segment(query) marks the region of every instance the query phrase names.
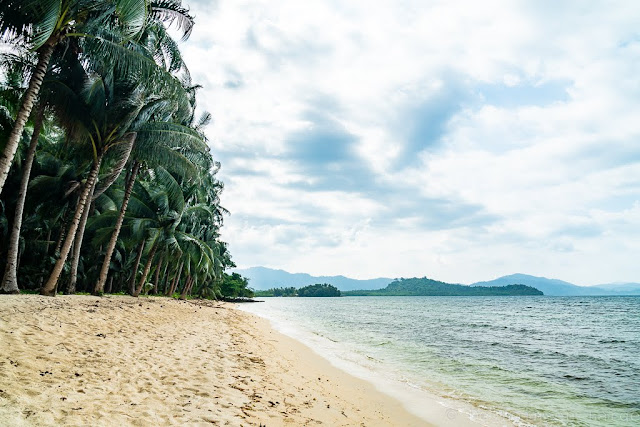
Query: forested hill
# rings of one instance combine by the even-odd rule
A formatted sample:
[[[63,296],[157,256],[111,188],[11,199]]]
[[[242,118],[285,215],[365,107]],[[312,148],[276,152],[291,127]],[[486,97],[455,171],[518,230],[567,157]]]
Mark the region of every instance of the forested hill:
[[[537,289],[532,287],[519,284],[514,284],[506,286],[490,287],[475,286],[474,287],[456,284],[451,284],[426,278],[422,278],[398,279],[389,284],[386,288],[378,290],[360,290],[343,292],[343,296],[498,296],[521,295],[543,295],[543,293]]]
[[[245,269],[235,269],[234,271],[245,277],[249,278],[251,287],[255,290],[268,290],[274,288],[284,288],[293,287],[298,288],[319,283],[325,283],[330,284],[343,291],[362,289],[380,289],[388,285],[394,279],[388,278],[362,279],[354,279],[342,276],[314,276],[304,273],[292,273],[282,270],[272,269],[264,267],[253,267]]]

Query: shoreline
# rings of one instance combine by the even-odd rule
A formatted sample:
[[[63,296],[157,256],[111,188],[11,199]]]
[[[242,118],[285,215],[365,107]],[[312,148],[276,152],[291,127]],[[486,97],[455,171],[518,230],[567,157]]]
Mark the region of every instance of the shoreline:
[[[232,304],[209,301],[178,301],[165,298],[135,298],[123,296],[60,296],[53,298],[34,295],[2,295],[0,299],[0,413],[0,424],[21,426],[42,425],[266,425],[329,425],[424,426],[430,424],[407,411],[400,402],[379,391],[371,384],[338,369],[303,344],[274,330],[266,320],[237,309]]]
[[[360,362],[356,361],[352,354],[346,355],[345,350],[335,341],[299,327],[291,326],[289,322],[285,322],[280,319],[273,318],[263,313],[256,313],[249,308],[245,309],[240,305],[237,309],[255,316],[268,323],[268,327],[303,347],[302,351],[306,350],[321,358],[333,368],[374,387],[379,392],[400,403],[407,411],[421,419],[424,425],[443,426],[512,426],[517,425],[528,426],[532,425],[520,419],[514,420],[470,403],[466,401],[437,394],[432,390],[427,390],[408,382],[399,381],[389,375],[384,375],[386,371],[380,371],[385,366],[372,367],[370,361],[364,360],[367,356],[360,355]]]

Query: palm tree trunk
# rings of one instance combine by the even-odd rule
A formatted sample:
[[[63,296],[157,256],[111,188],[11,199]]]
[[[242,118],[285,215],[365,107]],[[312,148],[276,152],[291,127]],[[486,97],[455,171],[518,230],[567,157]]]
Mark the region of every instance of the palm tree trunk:
[[[133,295],[134,297],[138,297],[146,281],[154,257],[158,246],[157,243],[153,245],[144,268],[142,276],[138,285]]]
[[[186,292],[186,296],[192,295],[191,294],[191,292],[196,281],[196,279],[194,276]]]
[[[190,275],[188,276],[181,294],[179,298],[181,300],[185,300],[188,292],[193,281],[193,277]]]
[[[106,291],[107,293],[111,293],[112,289],[112,286],[114,278],[115,277],[111,276],[107,285]]]
[[[165,260],[167,260],[166,261],[162,275],[162,281],[163,283],[161,292],[164,294],[167,290],[168,278],[167,273],[170,262],[168,253]]]
[[[22,179],[20,184],[13,223],[7,253],[7,262],[4,275],[0,287],[0,293],[8,293],[15,294],[19,293],[17,278],[18,259],[20,234],[24,208],[30,175],[37,145],[44,118],[44,104],[40,102],[35,120],[33,132],[27,154],[24,162]]]
[[[129,290],[130,295],[133,295],[135,291],[135,287],[137,272],[146,242],[143,240],[140,245],[138,251],[137,255],[132,274],[129,285],[130,291]]]
[[[68,214],[66,211],[63,215],[62,219],[62,223],[60,227],[60,231],[59,236],[57,240],[56,245],[54,249],[53,256],[58,256],[61,250],[64,239],[66,235],[68,219],[67,218]]]
[[[180,280],[181,273],[184,265],[184,262],[182,262],[179,267],[176,275],[166,295],[168,296],[172,296]]]
[[[158,284],[160,276],[160,272],[165,261],[166,255],[161,258],[160,263],[157,267],[156,270],[154,280],[154,286],[153,293],[157,295],[159,287]]]
[[[87,221],[92,207],[92,202],[91,202],[95,188],[95,182],[89,194],[89,200],[86,207],[83,212],[76,234],[71,262],[71,266],[70,277],[67,289],[67,294],[76,294],[77,274],[82,244]]]
[[[48,256],[50,243],[51,243],[51,238],[52,230],[50,227],[47,233],[46,243],[45,252],[45,256]]]
[[[74,216],[68,230],[66,239],[61,248],[60,256],[57,261],[49,278],[40,291],[40,295],[51,296],[55,296],[55,292],[57,284],[70,251],[72,243],[74,242],[76,233],[85,207],[89,201],[89,194],[95,184],[103,157],[103,153],[101,153],[96,160],[88,178],[75,211]]]
[[[140,162],[135,161],[130,174],[129,175],[121,208],[110,240],[107,249],[100,273],[98,281],[95,286],[93,293],[95,295],[101,295],[105,285],[112,255],[115,249],[126,211],[132,192],[136,177],[140,167]]]
[[[57,39],[51,39],[39,50],[38,63],[32,75],[21,105],[16,117],[14,126],[7,140],[4,151],[0,157],[0,193],[1,193],[10,170],[24,127],[34,105],[49,64]]]

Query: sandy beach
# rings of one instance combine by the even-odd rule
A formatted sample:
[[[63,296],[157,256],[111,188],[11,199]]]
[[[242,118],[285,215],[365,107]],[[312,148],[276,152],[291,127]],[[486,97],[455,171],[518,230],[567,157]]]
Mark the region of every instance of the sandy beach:
[[[22,426],[63,425],[235,425],[424,426],[430,424],[411,414],[397,401],[378,391],[370,384],[344,373],[303,345],[274,331],[266,321],[236,309],[232,304],[204,301],[180,301],[158,298],[63,296],[52,298],[30,295],[2,295],[0,299],[0,425]]]

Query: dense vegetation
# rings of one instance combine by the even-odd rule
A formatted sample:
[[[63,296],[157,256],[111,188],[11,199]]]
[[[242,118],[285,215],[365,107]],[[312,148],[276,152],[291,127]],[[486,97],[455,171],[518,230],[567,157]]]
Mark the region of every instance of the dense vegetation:
[[[455,284],[451,284],[430,279],[425,278],[414,278],[406,279],[402,278],[391,283],[384,289],[376,290],[349,291],[342,294],[346,296],[496,296],[519,295],[544,295],[541,291],[532,287],[519,284],[492,287],[470,286]]]
[[[297,296],[297,289],[294,287],[283,287],[279,288],[273,288],[266,290],[254,291],[256,297],[292,297]]]
[[[236,273],[229,274],[223,273],[223,280],[220,289],[221,294],[226,298],[235,299],[251,298],[254,296],[254,292],[248,287],[249,283],[248,279],[241,276],[240,274]]]
[[[299,297],[337,297],[341,296],[341,292],[334,286],[326,283],[324,284],[316,284],[303,287],[299,289],[297,293]]]
[[[341,293],[335,286],[327,284],[314,284],[296,289],[295,287],[281,288],[273,288],[266,291],[255,291],[255,296],[260,297],[296,297],[294,296],[303,297],[337,297],[341,296]]]
[[[219,166],[210,153],[203,129],[211,119],[209,113],[195,114],[198,85],[193,82],[169,27],[173,25],[187,40],[195,21],[179,0],[1,0],[0,5],[0,37],[13,48],[1,55],[0,72],[0,262],[5,267],[0,292],[15,293],[20,289],[37,290],[44,295],[82,291],[98,294],[105,292],[148,293],[211,298],[248,295],[246,280],[222,272],[234,265],[219,232],[225,211],[218,200],[224,184],[215,178]]]

